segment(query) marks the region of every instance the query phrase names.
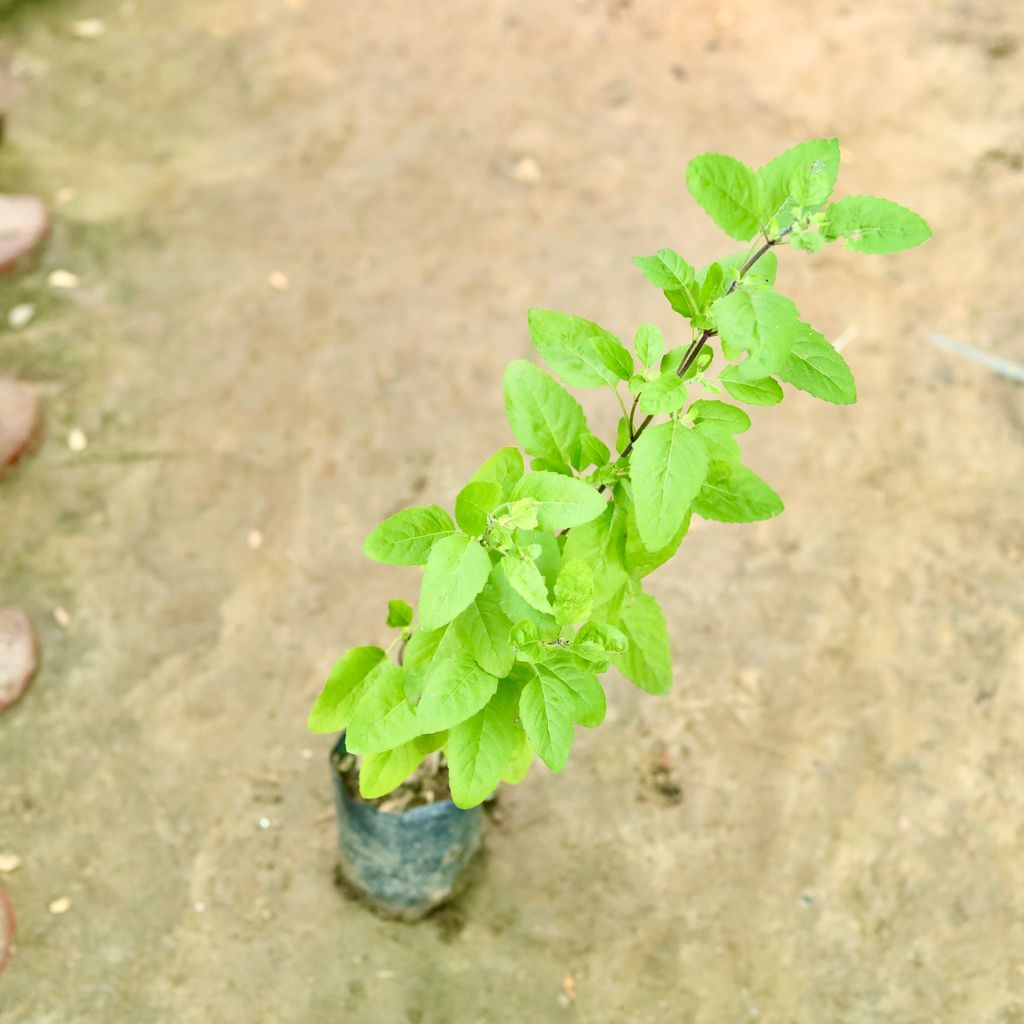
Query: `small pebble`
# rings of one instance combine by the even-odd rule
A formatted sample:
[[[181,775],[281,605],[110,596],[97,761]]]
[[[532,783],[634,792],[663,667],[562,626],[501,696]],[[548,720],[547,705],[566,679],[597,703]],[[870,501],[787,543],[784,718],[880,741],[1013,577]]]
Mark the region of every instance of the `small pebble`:
[[[525,184],[537,184],[541,179],[541,171],[537,161],[530,157],[522,157],[515,165],[512,173],[515,180]]]
[[[78,287],[80,283],[80,277],[72,272],[62,269],[58,269],[53,271],[48,275],[47,280],[49,287],[56,289],[73,289]]]
[[[105,24],[100,18],[86,18],[72,22],[71,27],[71,32],[76,38],[88,40],[96,39],[102,36],[105,31]]]
[[[303,760],[307,761],[312,760],[314,754],[312,750],[308,748],[303,748],[300,752],[300,756]]]
[[[34,305],[30,303],[22,303],[11,308],[7,316],[7,323],[13,329],[19,329],[28,325],[33,319],[37,310]]]
[[[566,975],[563,981],[563,992],[570,1002],[575,1002],[577,997],[576,985],[574,979],[571,975]]]
[[[49,903],[49,912],[54,915],[62,915],[68,911],[71,906],[71,900],[67,897],[61,897]]]
[[[261,531],[257,529],[253,529],[248,532],[247,540],[249,548],[253,550],[257,550],[263,546],[264,541],[264,537]]]
[[[88,439],[85,433],[79,428],[73,428],[69,433],[67,439],[67,446],[73,452],[79,453],[85,450],[88,444]]]
[[[269,819],[265,817],[261,817],[258,822],[258,827],[263,830],[269,829],[271,823]]]
[[[70,614],[61,606],[57,606],[53,611],[53,617],[59,626],[66,629],[70,626],[72,620]]]
[[[197,901],[194,905],[195,912],[202,913],[207,909],[205,903],[201,901]]]
[[[274,289],[280,291],[285,291],[289,289],[290,285],[290,280],[282,271],[274,270],[268,276],[268,283]]]
[[[16,854],[9,852],[0,854],[0,873],[8,874],[17,870],[22,864],[21,858]]]

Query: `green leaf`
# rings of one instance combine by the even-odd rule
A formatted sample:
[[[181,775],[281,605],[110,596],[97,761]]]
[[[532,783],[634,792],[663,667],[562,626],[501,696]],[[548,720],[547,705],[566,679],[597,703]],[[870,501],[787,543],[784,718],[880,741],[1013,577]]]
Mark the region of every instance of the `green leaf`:
[[[415,711],[420,733],[436,732],[452,728],[478,712],[491,699],[498,685],[498,678],[487,672],[468,654],[464,653],[432,665],[427,675],[422,695]]]
[[[794,343],[789,359],[779,372],[779,377],[795,387],[816,397],[835,404],[853,404],[856,400],[856,386],[850,368],[840,353],[819,333],[804,324],[805,331]]]
[[[770,287],[774,284],[777,276],[778,262],[776,254],[773,250],[767,250],[746,273],[744,280],[761,283]],[[739,280],[740,272],[750,255],[749,249],[723,258],[717,261],[723,270],[725,278],[730,282]]]
[[[838,140],[834,138],[812,140],[798,144],[780,155],[758,170],[756,175],[761,197],[761,219],[766,222],[779,216],[788,206],[817,207],[826,202],[834,189],[839,170],[840,156]]]
[[[740,462],[741,452],[738,443],[724,430],[718,425],[701,422],[695,424],[694,429],[704,444],[710,461]]]
[[[691,289],[696,277],[695,268],[670,248],[662,248],[653,256],[634,257],[633,261],[642,271],[647,280],[662,290]]]
[[[725,277],[723,266],[716,261],[703,270],[700,279],[702,281],[700,299],[700,308],[705,309],[713,303],[723,291]]]
[[[715,302],[713,309],[716,326],[721,337],[723,351],[728,359],[738,359],[744,350],[750,355],[737,369],[743,379],[750,380],[762,378],[777,373],[788,359],[794,341],[801,331],[801,324],[796,307],[788,298],[772,291],[752,290],[740,287]]]
[[[579,443],[578,438],[587,428],[583,410],[573,397],[560,385],[536,366],[523,360],[514,360],[506,369],[504,380],[504,395],[507,414],[512,431],[525,451],[536,458],[545,458],[567,465],[571,464]]]
[[[484,586],[490,573],[491,563],[486,551],[478,542],[463,534],[455,534],[438,542],[431,551],[425,570],[420,593],[420,622],[426,630],[436,629],[448,623],[469,605]]]
[[[783,511],[783,504],[776,492],[755,473],[746,467],[732,463],[716,462],[711,465],[708,478],[694,503],[694,511],[704,519],[733,523],[758,521],[773,517]]]
[[[543,613],[551,613],[553,610],[549,600],[546,582],[535,562],[531,559],[514,555],[505,555],[501,561],[501,568],[507,581],[518,594],[532,607]]]
[[[407,701],[403,669],[385,658],[376,667],[368,680],[366,690],[354,710],[345,737],[346,748],[352,753],[364,755],[393,749],[429,730],[422,727],[411,704]]]
[[[424,564],[435,542],[454,533],[454,525],[448,513],[436,505],[407,508],[385,520],[372,530],[364,542],[363,551],[370,559],[387,564],[406,565]]]
[[[644,365],[650,367],[657,363],[661,358],[664,348],[664,339],[662,333],[658,327],[649,323],[644,323],[638,328],[634,339],[634,348],[637,356]]]
[[[573,739],[573,724],[576,712],[576,695],[561,679],[549,674],[543,675],[535,674],[523,689],[520,699],[520,716],[531,746],[536,753],[552,771],[559,772],[564,768]]]
[[[634,604],[623,610],[621,625],[628,641],[628,646],[624,654],[618,656],[615,661],[623,675],[646,692],[657,695],[667,694],[671,688],[672,678],[671,651],[664,616],[660,607],[654,598],[645,594],[639,594]]]
[[[534,561],[549,587],[553,586],[561,566],[561,551],[558,538],[551,533],[540,530],[529,530],[521,529],[515,533],[515,545],[521,553],[525,552]]]
[[[369,800],[383,796],[395,789],[414,772],[422,760],[424,755],[418,742],[414,739],[390,750],[364,755],[359,767],[359,790],[362,797]]]
[[[577,479],[549,472],[533,472],[524,476],[517,485],[514,492],[514,498],[519,499],[528,497],[537,500],[537,512],[540,525],[544,530],[555,531],[570,528],[596,518],[604,509],[606,502],[593,487]]]
[[[403,628],[409,626],[412,622],[414,613],[412,608],[406,601],[399,599],[393,599],[388,602],[388,613],[386,623],[388,627]]]
[[[599,608],[612,598],[625,581],[626,572],[624,567],[625,515],[616,502],[608,502],[600,517],[570,530],[565,539],[562,552],[562,560],[566,564],[574,560],[582,560],[591,568],[595,583],[594,594],[594,606]]]
[[[758,189],[754,171],[735,158],[721,154],[709,153],[697,157],[690,161],[687,171],[687,185],[692,195],[718,226],[733,238],[744,241],[751,240],[760,228],[758,213]]]
[[[693,431],[675,419],[647,429],[639,438],[630,457],[630,473],[637,526],[643,543],[652,551],[669,543],[680,528],[707,474],[708,459],[704,445]]]
[[[706,400],[702,399],[695,402],[689,407],[688,414],[695,424],[703,423],[721,430],[729,435],[733,435],[744,432],[750,428],[751,422],[749,415],[744,411],[727,403],[716,400]]]
[[[754,380],[739,379],[736,366],[727,366],[719,376],[719,380],[731,397],[748,405],[767,406],[778,404],[784,398],[781,386],[771,377]]]
[[[488,514],[500,504],[502,499],[502,487],[494,482],[476,481],[468,484],[458,494],[455,504],[456,521],[464,531],[472,536],[481,536],[487,529]]]
[[[450,730],[446,747],[452,800],[459,807],[465,809],[478,805],[494,792],[514,755],[522,748],[523,730],[516,722],[517,714],[518,687],[504,680],[492,698],[482,710]]]
[[[533,762],[534,752],[524,731],[522,731],[517,746],[514,750],[504,771],[501,780],[507,784],[514,785],[523,781],[526,777]]]
[[[919,245],[931,237],[931,229],[919,215],[896,203],[872,196],[851,196],[834,203],[828,209],[823,233],[830,240],[845,238],[846,247],[859,252],[877,254],[893,253]]]
[[[523,476],[524,470],[523,457],[516,447],[503,447],[484,462],[474,475],[471,481],[478,482],[496,483],[501,489],[503,501],[508,499],[517,481]]]
[[[373,645],[349,649],[334,666],[308,718],[308,728],[315,733],[327,733],[340,731],[346,728],[353,711],[366,691],[369,676],[385,657],[385,651]]]
[[[606,465],[610,459],[610,450],[602,440],[589,432],[585,432],[580,439],[580,451],[576,466],[581,470],[593,465],[600,467]]]
[[[454,627],[463,645],[476,661],[489,673],[500,678],[508,674],[514,662],[514,654],[508,638],[513,624],[501,607],[498,592],[493,582],[489,580],[473,602],[454,621]]]
[[[554,614],[557,621],[562,624],[572,624],[582,622],[588,618],[592,610],[595,586],[594,574],[590,566],[581,559],[567,560],[563,565],[554,586],[555,603]]]
[[[573,720],[585,727],[592,728],[599,726],[603,721],[606,713],[606,700],[604,692],[596,676],[577,667],[567,655],[560,654],[535,667],[539,677],[559,683],[571,693],[573,701]]]
[[[518,623],[524,620],[530,620],[540,629],[546,632],[551,631],[557,632],[558,626],[552,615],[538,610],[525,600],[511,584],[500,562],[492,571],[492,577],[502,609],[513,623]]]
[[[650,551],[641,540],[636,522],[635,507],[625,485],[621,484],[616,489],[616,505],[622,507],[625,526],[625,539],[623,555],[624,566],[627,572],[637,579],[647,575],[669,560],[678,549],[689,528],[691,517],[688,511],[675,533],[665,545]]]
[[[624,653],[628,646],[628,640],[624,633],[616,627],[609,624],[590,621],[584,624],[578,632],[575,639],[578,644],[591,643],[596,645],[609,654],[619,654]]]
[[[616,336],[593,322],[571,315],[545,309],[530,309],[528,316],[529,330],[535,348],[561,379],[570,386],[585,387],[615,386],[619,380],[627,380],[633,370],[633,359]]]
[[[687,386],[674,371],[660,375],[644,387],[638,406],[642,412],[653,415],[678,411],[687,402]]]

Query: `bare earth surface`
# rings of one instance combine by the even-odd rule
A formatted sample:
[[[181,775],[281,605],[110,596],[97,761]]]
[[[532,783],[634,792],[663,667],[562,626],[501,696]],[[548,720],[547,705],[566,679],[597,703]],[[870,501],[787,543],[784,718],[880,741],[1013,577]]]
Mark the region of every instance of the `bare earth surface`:
[[[28,91],[0,152],[0,187],[54,203],[55,233],[38,269],[3,284],[1,313],[27,300],[38,308],[29,327],[0,330],[0,373],[33,381],[47,397],[50,440],[0,487],[0,604],[25,606],[40,630],[44,663],[30,692],[0,719],[0,851],[20,855],[22,867],[0,879],[19,915],[18,947],[0,985],[3,1024],[329,1024],[547,1024],[1022,1024],[1024,1020],[1024,444],[1024,390],[925,341],[931,329],[1024,361],[1021,277],[1024,8],[1017,0],[766,0],[615,0],[406,3],[395,0],[94,0],[31,4],[0,29]],[[526,307],[566,308],[628,335],[641,320],[682,327],[628,260],[668,244],[703,262],[730,247],[684,192],[688,157],[719,148],[758,163],[801,138],[835,133],[844,143],[843,193],[875,191],[919,209],[936,230],[929,245],[899,257],[785,254],[780,284],[823,331],[846,340],[862,401],[842,410],[799,396],[756,414],[746,457],[786,498],[785,516],[750,528],[698,523],[676,562],[651,580],[669,618],[677,666],[674,694],[658,701],[612,679],[610,724],[579,739],[562,777],[541,770],[505,795],[478,883],[449,915],[414,927],[379,921],[336,892],[326,740],[306,735],[305,714],[331,661],[349,645],[381,640],[386,598],[411,595],[416,573],[369,564],[359,553],[367,529],[404,504],[451,499],[481,459],[510,438],[499,399],[504,363],[527,353]],[[663,758],[683,791],[681,803],[655,790],[650,774]],[[607,398],[588,408],[607,436],[616,416]],[[102,18],[100,38],[76,38],[73,21]],[[56,268],[80,275],[78,289],[47,288]]]

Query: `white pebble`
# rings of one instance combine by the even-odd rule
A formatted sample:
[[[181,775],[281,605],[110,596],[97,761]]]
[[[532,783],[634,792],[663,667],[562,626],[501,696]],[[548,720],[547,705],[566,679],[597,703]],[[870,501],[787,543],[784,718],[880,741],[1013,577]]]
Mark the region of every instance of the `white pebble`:
[[[58,269],[53,271],[48,275],[47,282],[50,287],[54,289],[73,289],[78,287],[80,283],[79,276],[72,272],[62,269]]]
[[[201,901],[197,901],[194,905],[195,912],[201,913],[205,911],[206,907],[205,903]]]
[[[274,270],[268,276],[268,282],[271,287],[279,291],[285,291],[289,289],[290,285],[290,281],[286,274],[278,270]]]
[[[67,439],[68,448],[73,452],[79,453],[85,450],[88,445],[88,439],[85,433],[81,429],[76,427],[69,432]]]
[[[30,303],[23,303],[13,306],[8,313],[7,318],[8,325],[13,329],[19,329],[28,325],[34,317],[36,312],[36,307]]]
[[[105,33],[105,24],[100,18],[86,18],[72,22],[71,27],[72,34],[77,38],[90,40],[99,38]]]
[[[53,616],[58,625],[59,625],[63,628],[68,628],[71,623],[71,615],[61,606],[57,606],[53,611]]]
[[[248,532],[247,540],[249,548],[253,550],[257,550],[263,546],[264,541],[264,537],[261,531],[257,529],[253,529]]]
[[[539,182],[541,178],[541,171],[537,161],[530,157],[522,157],[515,165],[513,169],[513,177],[518,181],[525,184],[535,184]]]
[[[22,862],[21,858],[16,854],[10,852],[0,854],[0,872],[5,874],[14,872],[21,866]]]
[[[314,754],[312,750],[308,748],[303,748],[300,752],[301,758],[306,761],[312,760]]]
[[[265,830],[269,828],[271,823],[269,819],[265,817],[261,817],[258,822],[259,829]]]
[[[49,905],[49,912],[54,915],[61,915],[67,912],[71,906],[71,900],[67,897],[62,897],[52,901]]]

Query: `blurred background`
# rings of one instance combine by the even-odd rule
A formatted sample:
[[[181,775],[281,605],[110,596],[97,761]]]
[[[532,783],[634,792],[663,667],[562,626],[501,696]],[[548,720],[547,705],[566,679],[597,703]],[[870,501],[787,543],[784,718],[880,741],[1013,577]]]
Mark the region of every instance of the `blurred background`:
[[[22,607],[34,621],[43,656],[33,686],[0,719],[0,879],[19,918],[16,951],[0,984],[4,1024],[335,1021],[470,1024],[575,1020],[584,1024],[1024,1023],[1024,587],[1024,390],[1004,372],[928,341],[933,332],[1020,365],[1024,358],[1020,257],[1024,192],[1024,6],[1015,0],[507,0],[375,0],[8,0],[0,3],[0,45],[22,97],[7,119],[0,192],[39,197],[53,216],[50,240],[0,284],[0,375],[30,384],[45,402],[46,441],[0,484],[0,605]],[[335,838],[325,738],[307,735],[304,718],[328,668],[347,646],[381,640],[386,599],[413,596],[417,573],[366,562],[361,539],[379,519],[410,503],[448,503],[482,458],[511,439],[500,400],[504,364],[530,353],[524,311],[542,305],[592,318],[625,338],[645,319],[680,337],[683,326],[629,260],[668,245],[701,264],[734,249],[685,193],[685,163],[707,149],[762,163],[793,142],[838,134],[844,151],[838,194],[875,193],[908,205],[930,220],[935,239],[901,256],[781,253],[780,288],[843,350],[859,381],[859,405],[834,408],[795,393],[780,407],[756,410],[745,459],[785,497],[784,516],[749,527],[696,522],[678,558],[650,580],[670,623],[676,667],[672,696],[654,700],[612,679],[608,726],[579,734],[570,767],[504,792],[477,885],[451,910],[416,927],[377,920],[333,889]],[[617,410],[599,397],[587,405],[592,427],[612,439]]]

